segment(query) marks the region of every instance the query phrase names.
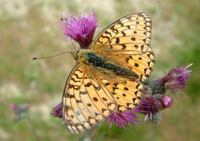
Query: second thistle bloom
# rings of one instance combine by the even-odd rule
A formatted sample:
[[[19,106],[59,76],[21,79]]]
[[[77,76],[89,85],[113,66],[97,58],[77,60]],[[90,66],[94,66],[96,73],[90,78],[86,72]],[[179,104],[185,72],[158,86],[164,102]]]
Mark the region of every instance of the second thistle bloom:
[[[146,97],[142,99],[138,106],[136,108],[138,112],[146,115],[153,115],[160,111],[162,107],[162,104],[160,100],[152,96],[148,97]]]
[[[29,110],[30,105],[26,104],[27,103],[21,104],[11,103],[9,106],[9,108],[13,111],[15,120],[20,120],[25,118],[26,117]]]
[[[148,96],[150,97],[146,97],[142,99],[140,103],[136,108],[136,110],[140,113],[147,115],[153,115],[166,108],[169,108],[173,103],[173,101],[171,97],[169,96],[155,97],[157,96]]]
[[[81,49],[82,48],[88,48],[91,43],[92,42],[94,33],[97,26],[97,24],[96,17],[94,12],[91,13],[86,15],[82,15],[81,17],[70,17],[67,19],[60,19],[62,20],[61,23],[63,27],[64,33],[65,35],[79,43]]]
[[[164,84],[166,88],[172,91],[180,90],[184,88],[186,85],[186,83],[190,75],[191,72],[192,71],[187,68],[189,67],[177,67],[173,69],[166,74],[161,80]]]
[[[136,116],[136,112],[133,108],[133,110],[129,110],[122,112],[115,112],[111,113],[108,117],[108,122],[112,125],[113,123],[119,127],[125,127],[129,124],[132,124],[133,125],[137,123],[136,118],[137,118]]]

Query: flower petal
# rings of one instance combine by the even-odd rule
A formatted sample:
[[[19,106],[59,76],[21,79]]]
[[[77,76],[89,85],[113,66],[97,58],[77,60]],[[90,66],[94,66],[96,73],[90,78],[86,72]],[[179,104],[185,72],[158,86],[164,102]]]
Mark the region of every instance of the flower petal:
[[[67,19],[63,18],[62,19],[61,23],[64,31],[64,34],[68,37],[74,40],[79,43],[80,47],[83,48],[88,48],[92,41],[95,30],[97,26],[97,24],[96,17],[94,12],[91,12],[90,14],[79,16],[81,17],[72,17],[72,16]]]

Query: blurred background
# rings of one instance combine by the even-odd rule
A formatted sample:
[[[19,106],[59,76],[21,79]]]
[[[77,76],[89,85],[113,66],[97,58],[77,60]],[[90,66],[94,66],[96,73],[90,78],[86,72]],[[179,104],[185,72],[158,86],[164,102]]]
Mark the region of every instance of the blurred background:
[[[97,15],[98,24],[97,33],[118,18],[132,12],[145,12],[152,17],[153,23],[152,40],[151,44],[156,56],[156,63],[151,78],[159,77],[163,75],[172,68],[178,66],[186,66],[193,62],[192,71],[192,75],[184,92],[176,94],[171,94],[174,98],[174,105],[170,108],[161,112],[161,120],[159,124],[146,123],[125,129],[121,129],[114,126],[110,127],[106,122],[97,129],[96,138],[97,141],[131,141],[135,140],[140,141],[199,141],[200,137],[200,105],[199,101],[200,93],[200,77],[199,73],[200,67],[200,15],[200,0],[194,0],[190,1],[186,0],[170,0],[166,1],[154,0],[149,1],[141,0],[63,0],[56,1],[52,0],[36,0],[32,1],[24,0],[0,0],[0,141],[53,141],[57,140],[62,141],[75,141],[80,138],[69,133],[67,129],[62,123],[60,119],[55,118],[50,115],[51,108],[61,101],[64,84],[69,73],[73,66],[73,60],[71,55],[65,55],[46,60],[32,61],[30,57],[37,56],[47,56],[64,51],[68,51],[72,49],[72,45],[69,39],[64,36],[59,21],[60,17],[72,14],[79,15],[94,10]],[[14,114],[8,105],[13,103],[29,105],[29,119],[14,121]]]

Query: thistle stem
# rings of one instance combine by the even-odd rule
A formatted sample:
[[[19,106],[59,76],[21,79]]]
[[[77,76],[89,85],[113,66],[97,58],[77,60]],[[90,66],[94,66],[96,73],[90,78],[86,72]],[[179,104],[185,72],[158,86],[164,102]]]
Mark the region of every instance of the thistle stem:
[[[79,140],[82,141],[92,141],[97,139],[94,139],[94,136],[96,132],[96,128],[92,128],[94,129],[88,131],[82,136],[81,136]]]
[[[36,141],[41,141],[41,140],[36,131],[34,127],[31,119],[29,115],[27,113],[27,119],[26,117],[27,121],[27,124],[29,129]]]

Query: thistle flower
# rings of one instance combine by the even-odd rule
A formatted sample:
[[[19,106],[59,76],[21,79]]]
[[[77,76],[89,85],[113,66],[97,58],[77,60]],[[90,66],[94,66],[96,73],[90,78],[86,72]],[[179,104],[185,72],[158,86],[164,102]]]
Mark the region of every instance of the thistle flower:
[[[29,109],[29,105],[27,104],[21,104],[11,103],[9,106],[11,110],[18,113],[21,112],[27,112]]]
[[[9,106],[10,109],[15,112],[18,110],[18,105],[14,103],[11,103]]]
[[[187,67],[177,67],[168,72],[161,80],[164,84],[166,88],[167,89],[168,89],[174,92],[174,91],[179,90],[185,89],[184,88],[186,85],[186,83],[191,73],[191,70],[187,69],[189,68],[189,66]]]
[[[61,103],[52,108],[51,114],[55,117],[62,118],[63,117],[62,110],[62,104]]]
[[[88,48],[92,41],[95,30],[97,26],[97,24],[96,17],[94,12],[91,13],[87,15],[83,15],[80,17],[70,17],[67,19],[63,18],[60,20],[62,20],[61,22],[64,32],[65,35],[79,43],[81,49],[82,48]]]
[[[14,112],[15,120],[19,120],[24,118],[26,115],[28,111],[30,106],[27,104],[19,104],[13,103],[9,105],[9,108]]]
[[[148,97],[146,97],[142,99],[138,106],[136,108],[138,112],[146,115],[153,115],[160,111],[162,108],[162,104],[160,100],[158,99],[160,98],[156,98],[152,96]]]
[[[110,124],[110,125],[114,124],[118,126],[119,127],[125,127],[129,125],[127,124],[131,124],[133,125],[137,123],[136,118],[137,118],[136,113],[137,112],[133,109],[134,110],[129,110],[122,112],[115,112],[111,113],[108,117],[108,119],[107,119]]]

